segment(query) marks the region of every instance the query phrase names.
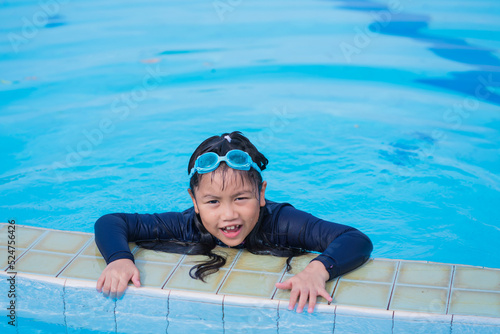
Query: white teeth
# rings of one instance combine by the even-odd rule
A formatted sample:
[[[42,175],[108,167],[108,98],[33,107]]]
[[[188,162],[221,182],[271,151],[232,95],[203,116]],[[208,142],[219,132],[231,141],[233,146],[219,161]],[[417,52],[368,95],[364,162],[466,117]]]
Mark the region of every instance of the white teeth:
[[[237,226],[231,226],[223,228],[225,231],[231,231],[236,229],[240,227],[240,225],[235,225]]]

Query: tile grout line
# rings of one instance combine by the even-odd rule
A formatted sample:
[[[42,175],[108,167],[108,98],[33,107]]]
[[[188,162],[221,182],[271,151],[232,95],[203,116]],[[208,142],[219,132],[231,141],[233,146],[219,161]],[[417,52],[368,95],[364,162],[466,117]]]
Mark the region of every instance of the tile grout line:
[[[62,295],[63,303],[63,315],[65,330],[67,334],[68,329],[67,328],[67,316],[66,311],[67,313],[66,306],[66,287],[67,281],[65,278],[65,281],[63,285],[63,297]]]
[[[339,276],[338,278],[337,276],[337,282],[336,282],[331,296],[332,298],[332,304],[333,302],[336,308],[336,305],[338,305],[335,301],[335,297],[337,290],[338,287],[341,279],[342,277],[343,276]]]
[[[220,283],[218,285],[216,289],[215,294],[219,294],[220,290],[232,271],[236,263],[239,259],[240,258],[242,253],[243,253],[241,249],[240,249],[233,260],[230,266],[227,270],[227,272],[224,276]]]
[[[32,242],[31,243],[28,247],[26,247],[24,252],[18,257],[17,257],[15,261],[17,266],[17,262],[27,254],[36,244],[40,242],[40,241],[45,235],[49,233],[46,229],[41,235]],[[8,269],[9,265],[7,265],[4,270],[5,271]],[[17,238],[17,234],[16,232],[16,236]]]
[[[335,304],[334,296],[335,294],[340,281],[340,278],[343,276],[338,276],[336,279],[335,277],[336,281],[336,282],[333,288],[331,296],[332,298],[332,302],[329,302],[328,301],[328,305],[332,305],[332,303],[335,307],[335,309],[337,304]]]
[[[50,232],[51,231],[56,231],[65,233],[76,234],[80,234],[93,235],[93,233],[91,232],[71,231],[67,230],[63,230],[50,228],[34,226],[22,224],[17,224],[16,222],[16,226],[19,227],[30,229],[38,230],[42,230]],[[8,223],[4,223],[0,222],[0,225],[4,226],[9,225]]]
[[[479,289],[463,288],[453,288],[450,290],[455,291],[461,291],[478,292],[483,292],[494,293],[499,294],[500,292],[499,290],[483,290]]]
[[[223,295],[221,306],[222,306],[222,321],[223,329],[223,333],[225,333],[225,308],[224,310],[225,304],[224,306],[225,300],[225,295]]]
[[[387,306],[386,310],[389,310],[392,300],[393,295],[398,277],[399,277],[399,273],[401,262],[402,261],[398,261],[396,266],[396,270],[395,272],[391,290],[387,303]]]
[[[283,279],[286,274],[286,262],[285,264],[285,268],[282,270],[281,275],[279,279],[279,282],[282,282]],[[273,300],[274,300],[274,298],[277,292],[278,292],[278,288],[275,286],[274,285],[273,292],[271,295],[270,299]],[[279,307],[279,304],[278,305]]]
[[[169,316],[170,318],[170,298],[171,290],[169,290],[167,298],[167,310],[166,319],[166,324],[165,333],[168,334],[168,328],[170,325]]]
[[[279,330],[280,326],[279,328],[280,320],[280,305],[281,301],[278,301],[276,312],[277,317],[276,320],[276,328],[277,334],[279,334]]]
[[[338,306],[334,305],[334,317],[333,321],[332,334],[336,333],[335,332],[336,321],[337,309],[336,311],[337,307]]]
[[[71,257],[64,265],[55,275],[47,274],[40,273],[32,271],[19,271],[19,273],[33,274],[37,275],[41,275],[51,277],[58,277],[76,258],[88,245],[88,243],[91,241],[87,241],[82,247],[77,254],[72,254],[59,252],[55,252],[46,250],[32,250],[32,249],[35,244],[32,245],[32,247],[26,249],[22,254],[16,261],[17,263],[20,258],[21,258],[25,256],[28,252],[30,249],[33,252],[52,254],[65,256],[69,256]],[[87,280],[84,278],[80,278],[76,277],[76,279],[82,279]],[[88,256],[93,258],[97,258],[99,257]],[[44,236],[42,234],[40,237]],[[7,267],[4,271],[6,271]]]
[[[178,268],[180,267],[182,262],[186,256],[186,254],[183,254],[173,269],[169,276],[168,276],[160,287],[160,289],[164,289],[164,288],[169,281],[173,276]],[[168,264],[166,263],[161,263],[164,264]],[[148,262],[150,262],[149,260]],[[170,296],[170,293],[169,294]]]
[[[113,311],[114,321],[115,333],[119,332],[118,331],[118,323],[116,313],[117,304],[117,300],[115,298],[114,302],[114,306]]]
[[[231,270],[235,272],[250,273],[267,274],[275,275],[279,275],[284,272],[282,271],[285,269],[283,269],[278,272],[267,271],[259,270],[238,269],[233,269]]]
[[[44,232],[40,234],[40,236],[33,241],[27,248],[26,246],[26,251],[27,251],[31,250],[34,246],[40,242],[40,240],[44,238],[47,233],[48,235],[50,231],[46,230]],[[17,233],[16,236],[17,238]]]
[[[449,314],[449,310],[451,301],[451,296],[453,291],[452,287],[453,287],[456,270],[456,265],[453,265],[452,268],[452,272],[451,274],[449,287],[448,292],[448,298],[447,298],[445,314]]]
[[[450,288],[447,286],[442,286],[424,285],[417,284],[401,283],[397,283],[398,286],[411,287],[420,288],[439,289],[440,289],[442,290]],[[375,283],[377,282],[365,281],[362,283]]]
[[[63,267],[55,276],[56,277],[58,277],[70,264],[74,262],[74,261],[88,246],[89,245],[94,241],[94,237],[92,237],[83,244],[83,245],[76,254],[72,254],[73,256]],[[64,255],[68,255],[67,253]]]
[[[363,283],[379,284],[384,285],[392,285],[393,283],[393,281],[389,282],[376,281],[362,280],[352,279],[346,278],[342,278],[342,281],[350,282]],[[405,284],[408,285],[410,284]]]

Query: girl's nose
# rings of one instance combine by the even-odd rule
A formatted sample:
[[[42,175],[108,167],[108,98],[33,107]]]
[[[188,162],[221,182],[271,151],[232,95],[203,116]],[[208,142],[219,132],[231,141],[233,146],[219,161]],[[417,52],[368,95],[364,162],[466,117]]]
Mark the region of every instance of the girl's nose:
[[[223,207],[222,216],[221,218],[224,220],[233,220],[237,218],[238,216],[237,212],[234,208],[232,204],[227,204]]]

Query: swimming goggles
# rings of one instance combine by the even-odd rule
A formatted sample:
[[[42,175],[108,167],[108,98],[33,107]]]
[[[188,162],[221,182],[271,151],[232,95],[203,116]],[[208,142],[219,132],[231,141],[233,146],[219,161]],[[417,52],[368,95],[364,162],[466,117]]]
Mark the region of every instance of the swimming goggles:
[[[208,152],[201,155],[196,159],[194,166],[191,170],[189,176],[190,180],[196,171],[201,174],[208,173],[215,170],[219,166],[220,162],[224,161],[228,166],[234,169],[243,170],[248,170],[252,167],[259,172],[262,177],[262,172],[256,163],[252,159],[248,153],[237,149],[229,151],[225,156],[220,156],[214,152]]]

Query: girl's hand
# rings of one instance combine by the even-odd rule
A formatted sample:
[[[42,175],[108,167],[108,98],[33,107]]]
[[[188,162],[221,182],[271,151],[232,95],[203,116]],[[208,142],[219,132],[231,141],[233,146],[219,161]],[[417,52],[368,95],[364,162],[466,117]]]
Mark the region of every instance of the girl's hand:
[[[139,271],[131,259],[118,259],[108,264],[97,281],[97,285],[96,287],[98,292],[102,291],[105,296],[109,296],[113,298],[120,298],[126,289],[130,280],[131,280],[136,287],[140,287],[140,275]]]
[[[317,296],[322,296],[330,302],[333,300],[325,288],[325,282],[329,279],[329,274],[323,264],[319,261],[311,261],[303,271],[282,283],[276,283],[276,287],[280,289],[287,289],[291,290],[288,310],[293,310],[298,297],[299,301],[296,312],[301,313],[308,299],[309,301],[308,313],[313,313],[316,302]]]

